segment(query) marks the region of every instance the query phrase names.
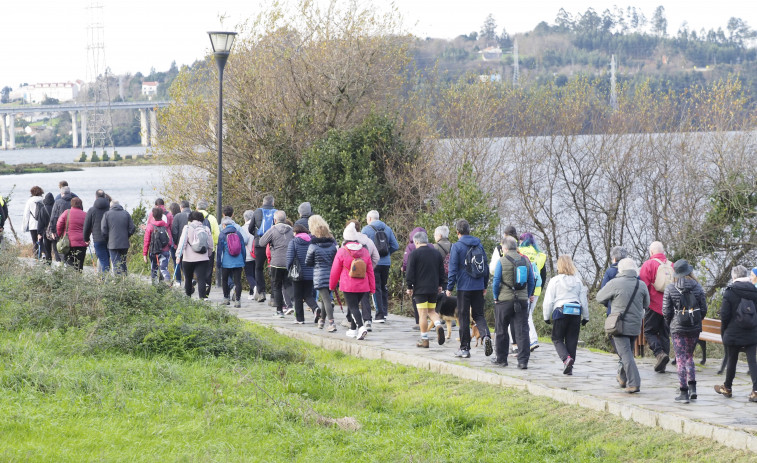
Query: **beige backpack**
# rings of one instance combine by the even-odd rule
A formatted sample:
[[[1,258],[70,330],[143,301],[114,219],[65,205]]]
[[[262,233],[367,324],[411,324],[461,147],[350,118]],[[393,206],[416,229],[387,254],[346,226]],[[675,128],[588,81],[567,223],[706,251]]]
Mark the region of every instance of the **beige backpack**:
[[[670,266],[666,259],[664,262],[659,259],[653,259],[660,264],[656,272],[655,278],[653,286],[657,292],[663,293],[668,285],[674,283],[674,271],[671,265]]]

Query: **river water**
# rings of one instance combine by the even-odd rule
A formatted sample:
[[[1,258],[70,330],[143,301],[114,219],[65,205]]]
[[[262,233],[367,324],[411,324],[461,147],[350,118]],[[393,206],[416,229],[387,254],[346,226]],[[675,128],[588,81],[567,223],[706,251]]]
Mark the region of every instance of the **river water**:
[[[26,163],[42,163],[46,164],[57,163],[69,163],[77,161],[80,157],[82,152],[82,148],[59,148],[57,149],[29,149],[7,150],[0,150],[0,161],[10,165]],[[123,156],[128,155],[145,155],[148,148],[139,146],[133,147],[116,147],[116,151]],[[92,148],[85,149],[88,157],[92,155]],[[113,149],[105,149],[112,158],[113,154]],[[99,148],[97,151],[98,156],[102,156],[102,152]]]
[[[143,201],[150,206],[158,196],[162,196],[161,185],[168,168],[160,165],[144,166],[94,167],[86,167],[81,171],[8,175],[0,175],[0,194],[6,197],[13,188],[13,193],[9,207],[9,215],[16,232],[25,243],[30,241],[29,233],[23,233],[22,221],[24,208],[32,186],[39,186],[47,193],[59,194],[58,182],[65,179],[69,184],[72,191],[82,199],[85,211],[93,204],[96,190],[103,189],[113,198],[121,202],[125,209],[131,211]],[[10,164],[33,162],[41,162],[47,164],[57,162],[68,162],[81,153],[81,149],[32,149],[28,150],[0,151],[0,160]],[[118,148],[120,154],[145,154],[145,148],[140,147]],[[6,239],[13,241],[13,236],[6,221],[4,234]]]

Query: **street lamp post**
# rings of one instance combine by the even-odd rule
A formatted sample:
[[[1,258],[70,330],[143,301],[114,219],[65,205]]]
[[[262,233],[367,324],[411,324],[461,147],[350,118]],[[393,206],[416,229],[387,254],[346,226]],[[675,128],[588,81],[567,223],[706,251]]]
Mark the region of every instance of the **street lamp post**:
[[[222,153],[223,131],[223,72],[236,36],[236,32],[209,31],[208,33],[211,43],[215,60],[219,71],[219,91],[217,137],[217,191],[216,216],[220,222],[222,215]],[[219,264],[216,274],[216,284],[221,286],[221,269]]]

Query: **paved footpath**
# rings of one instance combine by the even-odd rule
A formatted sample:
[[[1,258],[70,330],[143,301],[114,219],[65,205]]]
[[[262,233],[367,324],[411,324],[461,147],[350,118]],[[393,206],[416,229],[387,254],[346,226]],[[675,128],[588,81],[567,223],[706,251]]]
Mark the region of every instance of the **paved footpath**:
[[[380,359],[482,382],[525,390],[533,394],[631,419],[643,425],[654,426],[684,434],[711,438],[733,448],[757,451],[757,404],[747,402],[750,386],[746,365],[742,357],[733,386],[734,397],[728,400],[714,392],[713,385],[722,384],[724,376],[715,374],[721,360],[712,358],[705,367],[698,366],[697,376],[699,399],[689,404],[677,404],[673,399],[678,393],[675,366],[669,364],[665,374],[654,373],[652,359],[637,360],[642,380],[640,393],[630,395],[620,390],[616,380],[617,355],[596,353],[579,347],[573,376],[562,375],[562,365],[552,345],[544,342],[532,354],[527,370],[518,370],[515,358],[510,356],[509,367],[494,367],[484,355],[482,346],[472,348],[470,359],[458,359],[452,355],[459,345],[457,329],[453,328],[451,339],[441,346],[436,343],[435,334],[431,332],[431,348],[417,349],[418,331],[412,331],[413,319],[391,315],[386,324],[374,324],[371,332],[361,341],[346,337],[344,326],[335,333],[320,330],[312,322],[312,314],[306,310],[306,325],[295,325],[293,314],[283,319],[273,317],[274,309],[263,303],[251,301],[243,294],[242,308],[230,310],[242,319],[273,327],[277,332],[332,350],[339,350],[358,357]],[[213,287],[210,300],[220,303],[221,291]],[[335,316],[337,324],[345,318],[337,306]]]

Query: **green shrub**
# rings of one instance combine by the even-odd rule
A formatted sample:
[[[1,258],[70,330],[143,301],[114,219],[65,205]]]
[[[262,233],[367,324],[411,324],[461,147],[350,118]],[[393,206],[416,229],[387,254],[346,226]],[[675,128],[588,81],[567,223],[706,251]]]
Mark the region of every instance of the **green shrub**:
[[[87,156],[85,152],[83,150],[82,153],[78,161],[79,162],[87,162]]]
[[[96,152],[94,150],[90,159],[91,162],[99,162],[100,160],[100,159]]]
[[[104,151],[103,150],[102,161],[106,162],[110,160],[110,158],[107,152],[108,151]]]
[[[113,160],[117,162],[120,161],[122,161],[123,158],[121,156],[117,151],[114,151],[114,156]]]

